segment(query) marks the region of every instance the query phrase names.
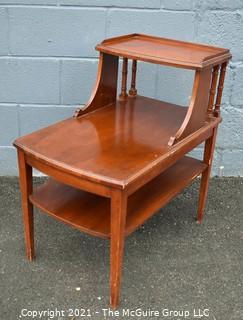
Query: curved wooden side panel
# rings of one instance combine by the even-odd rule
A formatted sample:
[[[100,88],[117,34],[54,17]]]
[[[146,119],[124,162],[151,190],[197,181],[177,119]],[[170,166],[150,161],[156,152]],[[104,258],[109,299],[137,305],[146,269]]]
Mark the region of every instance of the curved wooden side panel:
[[[169,147],[173,145],[195,131],[202,127],[205,122],[207,116],[207,112],[211,79],[212,72],[210,68],[200,71],[199,70],[195,72],[195,75],[191,99],[186,116],[181,126],[174,136],[171,137],[168,143]]]
[[[101,53],[99,60],[98,71],[95,85],[92,92],[89,100],[86,105],[82,108],[77,109],[74,114],[74,117],[77,118],[85,114],[105,106],[115,102],[116,101],[117,89],[118,62],[119,57],[110,55],[111,54]]]

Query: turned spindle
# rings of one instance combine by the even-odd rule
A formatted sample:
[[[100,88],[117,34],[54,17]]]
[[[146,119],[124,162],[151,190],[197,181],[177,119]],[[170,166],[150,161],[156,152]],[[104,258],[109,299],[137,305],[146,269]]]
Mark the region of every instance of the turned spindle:
[[[133,60],[132,65],[132,69],[131,86],[129,91],[129,95],[133,97],[137,95],[136,82],[136,78],[137,64],[137,60]]]
[[[212,115],[214,103],[216,90],[217,83],[219,70],[219,65],[218,65],[213,68],[212,77],[210,92],[208,107],[208,115]]]
[[[122,75],[122,77],[121,92],[119,96],[120,100],[124,100],[126,99],[128,95],[127,94],[127,76],[128,62],[128,58],[123,58]]]
[[[227,62],[226,62],[221,65],[219,81],[217,90],[217,94],[215,106],[214,113],[215,116],[219,116],[220,114],[220,107],[221,103],[222,95],[224,84],[225,74],[226,72]]]

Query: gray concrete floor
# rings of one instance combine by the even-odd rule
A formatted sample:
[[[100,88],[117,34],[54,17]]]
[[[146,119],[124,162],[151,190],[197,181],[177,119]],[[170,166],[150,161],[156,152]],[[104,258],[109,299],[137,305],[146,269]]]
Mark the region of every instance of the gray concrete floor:
[[[180,317],[163,315],[162,310],[182,311],[191,313],[186,319],[196,319],[193,314],[193,310],[209,308],[209,316],[202,319],[225,320],[243,320],[243,178],[215,178],[211,182],[206,215],[202,225],[196,225],[194,218],[197,209],[198,181],[187,189],[131,236],[126,240],[121,301],[118,317],[106,317],[111,319],[184,319],[186,315]],[[0,320],[19,320],[22,309],[38,311],[78,309],[82,308],[91,309],[92,317],[68,317],[68,313],[52,319],[105,319],[102,309],[109,306],[109,242],[85,235],[47,216],[36,211],[36,260],[31,263],[25,259],[25,255],[18,183],[16,178],[0,178]],[[131,311],[141,307],[145,311],[151,310],[160,312],[160,316],[121,316],[124,308]],[[50,317],[44,316],[40,319],[51,319],[53,314],[49,313]],[[34,319],[26,316],[24,312],[21,319]]]

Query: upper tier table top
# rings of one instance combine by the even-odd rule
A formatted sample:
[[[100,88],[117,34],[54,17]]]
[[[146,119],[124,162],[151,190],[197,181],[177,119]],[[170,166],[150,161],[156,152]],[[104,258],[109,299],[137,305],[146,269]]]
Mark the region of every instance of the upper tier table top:
[[[96,50],[103,52],[132,59],[161,64],[190,69],[201,69],[228,61],[231,57],[229,49],[222,48],[206,45],[163,38],[140,34],[131,34],[123,36],[107,39],[96,46]]]

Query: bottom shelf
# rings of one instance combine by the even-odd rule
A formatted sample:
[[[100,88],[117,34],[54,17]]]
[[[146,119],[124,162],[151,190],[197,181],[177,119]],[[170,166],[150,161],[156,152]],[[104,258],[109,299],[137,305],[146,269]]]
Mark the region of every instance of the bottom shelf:
[[[55,218],[64,222],[80,230],[99,237],[106,238],[110,238],[110,199],[86,192],[58,182],[49,177],[47,182],[35,189],[33,193],[30,197],[30,201],[36,206]],[[141,225],[158,210],[170,201],[176,195],[194,180],[207,166],[200,161],[190,157],[185,156],[174,165],[157,177],[138,190],[128,198],[128,206],[125,235],[128,235]]]

